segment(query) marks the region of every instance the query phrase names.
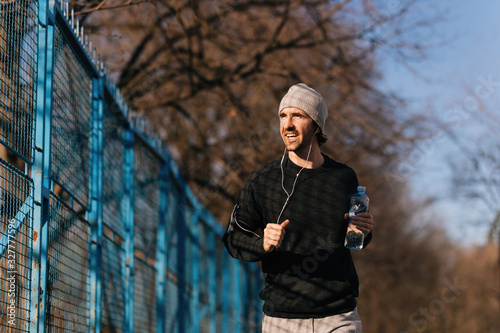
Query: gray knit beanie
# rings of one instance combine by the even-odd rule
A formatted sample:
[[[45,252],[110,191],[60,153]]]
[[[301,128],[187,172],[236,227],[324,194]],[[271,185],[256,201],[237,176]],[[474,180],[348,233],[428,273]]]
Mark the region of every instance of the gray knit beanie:
[[[282,99],[279,108],[279,114],[285,107],[295,107],[304,111],[319,125],[321,131],[324,132],[325,122],[328,115],[328,112],[326,104],[322,96],[316,91],[303,83],[301,83],[291,86],[286,95]]]

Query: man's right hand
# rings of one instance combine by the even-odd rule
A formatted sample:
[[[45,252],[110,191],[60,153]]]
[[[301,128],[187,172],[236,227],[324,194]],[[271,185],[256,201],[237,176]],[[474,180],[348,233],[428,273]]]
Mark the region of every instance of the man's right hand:
[[[272,223],[268,223],[264,231],[263,247],[266,252],[272,252],[275,248],[279,248],[283,239],[285,235],[285,229],[287,225],[288,225],[290,221],[288,219],[280,224]]]

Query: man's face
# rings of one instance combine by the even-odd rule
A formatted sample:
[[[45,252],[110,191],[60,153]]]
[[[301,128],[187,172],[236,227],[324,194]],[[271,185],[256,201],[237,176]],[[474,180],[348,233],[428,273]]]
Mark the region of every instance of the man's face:
[[[294,107],[286,107],[279,113],[280,121],[280,133],[283,141],[288,151],[299,153],[305,148],[307,150],[313,139],[315,130],[315,124],[311,117],[306,112]]]

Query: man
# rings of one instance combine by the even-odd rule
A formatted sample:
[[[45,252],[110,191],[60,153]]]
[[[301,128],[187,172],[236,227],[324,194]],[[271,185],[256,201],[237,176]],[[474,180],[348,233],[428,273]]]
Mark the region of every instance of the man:
[[[246,183],[235,206],[223,240],[230,255],[243,261],[261,261],[266,285],[259,295],[264,301],[263,332],[275,333],[282,332],[362,332],[361,323],[356,308],[359,282],[350,251],[343,246],[348,220],[350,197],[356,192],[358,184],[357,176],[353,170],[321,153],[319,146],[327,140],[324,134],[325,121],[328,113],[325,101],[319,93],[302,83],[291,87],[279,105],[280,133],[285,146],[285,152],[279,160],[267,164],[252,173]],[[371,213],[360,213],[351,220],[365,235],[364,247],[371,241],[374,221]]]

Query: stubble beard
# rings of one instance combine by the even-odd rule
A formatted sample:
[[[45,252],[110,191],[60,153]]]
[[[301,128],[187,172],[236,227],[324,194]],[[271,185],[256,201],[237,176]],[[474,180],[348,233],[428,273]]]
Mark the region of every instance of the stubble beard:
[[[305,158],[309,150],[309,148],[312,142],[314,135],[312,131],[307,132],[309,133],[304,133],[302,136],[303,139],[300,141],[287,144],[285,140],[284,139],[286,149],[290,152],[294,152],[296,155],[301,156]]]

